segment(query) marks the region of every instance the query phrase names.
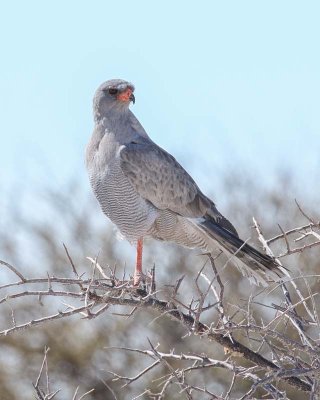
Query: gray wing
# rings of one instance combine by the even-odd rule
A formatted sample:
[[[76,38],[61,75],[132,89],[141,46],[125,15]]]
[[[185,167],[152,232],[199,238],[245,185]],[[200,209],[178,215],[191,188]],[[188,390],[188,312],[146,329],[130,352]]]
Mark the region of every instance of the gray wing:
[[[123,147],[120,152],[120,163],[122,170],[134,188],[142,197],[150,202],[159,209],[163,210],[167,209],[185,217],[201,217],[206,215],[211,217],[224,228],[237,234],[231,223],[220,214],[212,201],[203,194],[193,179],[175,159],[175,158],[152,142],[142,143],[131,142]]]

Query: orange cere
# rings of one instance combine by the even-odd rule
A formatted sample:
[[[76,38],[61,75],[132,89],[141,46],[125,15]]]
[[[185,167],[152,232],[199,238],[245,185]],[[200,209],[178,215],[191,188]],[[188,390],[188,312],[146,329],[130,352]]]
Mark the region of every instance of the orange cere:
[[[125,102],[130,101],[130,97],[132,93],[132,90],[129,88],[126,89],[126,90],[122,92],[117,96],[118,100],[123,101]]]

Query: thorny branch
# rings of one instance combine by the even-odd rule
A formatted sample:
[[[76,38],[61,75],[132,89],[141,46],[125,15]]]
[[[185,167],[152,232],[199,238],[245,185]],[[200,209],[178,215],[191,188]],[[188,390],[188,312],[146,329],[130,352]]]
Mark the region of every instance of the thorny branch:
[[[216,342],[224,347],[229,360],[223,361],[201,354],[166,352],[160,350],[160,346],[150,343],[150,349],[145,350],[125,348],[120,350],[131,351],[152,359],[151,363],[132,377],[121,376],[114,371],[110,372],[115,380],[122,380],[125,386],[133,383],[161,365],[167,373],[158,380],[159,392],[155,393],[148,389],[136,398],[146,395],[155,399],[163,399],[170,387],[178,387],[187,399],[192,399],[193,393],[203,393],[213,398],[226,399],[231,398],[236,378],[251,382],[250,389],[242,398],[247,399],[251,398],[259,387],[272,398],[283,398],[282,392],[277,388],[277,382],[286,383],[297,389],[310,393],[310,398],[316,398],[319,392],[320,358],[319,338],[320,326],[315,304],[319,293],[312,293],[308,282],[309,276],[286,277],[284,281],[274,284],[267,294],[269,295],[280,286],[283,293],[284,303],[267,306],[274,311],[274,317],[267,322],[257,320],[252,313],[253,305],[267,307],[259,301],[259,294],[249,298],[246,306],[232,305],[226,302],[224,284],[215,265],[215,260],[209,255],[209,269],[202,268],[195,279],[197,297],[188,304],[183,303],[178,297],[183,277],[172,287],[167,287],[157,291],[132,288],[132,282],[116,277],[115,271],[111,270],[109,275],[94,259],[90,259],[92,266],[91,277],[87,278],[79,274],[67,248],[64,246],[74,278],[69,278],[52,276],[28,279],[17,268],[0,259],[0,264],[9,269],[20,280],[0,286],[3,296],[0,300],[0,305],[11,304],[19,298],[31,298],[38,299],[55,297],[63,299],[63,309],[29,321],[19,321],[11,310],[11,325],[0,331],[0,336],[12,334],[18,331],[77,314],[86,319],[95,318],[107,312],[114,305],[129,306],[133,307],[132,316],[136,310],[148,308],[155,310],[159,316],[167,316],[184,326],[188,334],[196,335],[208,340]],[[265,252],[276,259],[282,257],[307,250],[320,244],[320,224],[309,217],[298,205],[308,224],[286,231],[280,227],[281,234],[268,240],[264,238],[261,228],[254,219],[254,225]],[[189,379],[197,370],[222,368],[232,373],[231,385],[223,397],[214,393],[212,388],[192,384]],[[49,383],[47,360],[48,349],[45,349],[44,359],[34,387],[38,400],[53,399],[59,391],[51,391]],[[287,250],[279,255],[274,255],[271,244],[282,241]],[[290,336],[280,327],[289,322],[300,339]],[[213,318],[210,324],[204,323],[204,317],[210,310],[216,312],[219,318]],[[298,284],[300,280],[307,287],[308,295],[303,295]],[[250,361],[251,367],[241,365],[242,358]],[[305,241],[302,246],[294,247],[294,243]],[[172,361],[181,363],[181,367],[172,366]],[[45,378],[45,390],[39,383]],[[299,300],[292,301],[292,294]],[[69,305],[68,298],[75,303]],[[77,398],[77,388],[73,399]],[[311,242],[307,242],[311,238],[316,238]],[[304,314],[300,313],[303,306]],[[79,398],[83,398],[89,391]]]
[[[320,245],[320,221],[316,221],[307,214],[301,207],[297,201],[296,202],[297,206],[301,214],[308,220],[307,224],[285,231],[284,231],[280,225],[278,225],[281,232],[282,233],[278,235],[265,241],[265,245],[268,246],[273,243],[282,239],[283,239],[286,245],[286,251],[276,256],[278,259],[293,254],[297,253],[301,253],[306,250]],[[301,246],[296,247],[295,244],[301,241],[306,242]],[[291,236],[292,238],[293,244],[290,243]],[[316,239],[318,240],[311,240]]]
[[[243,379],[247,379],[259,386],[259,385],[263,386],[268,393],[280,394],[280,391],[278,390],[271,384],[260,383],[261,380],[258,375],[253,372],[257,370],[257,367],[249,368],[238,366],[231,362],[218,360],[205,356],[196,354],[176,354],[173,350],[169,353],[164,353],[159,351],[150,343],[152,350],[148,350],[134,349],[122,347],[115,347],[107,348],[107,350],[121,350],[138,353],[147,356],[156,361],[151,364],[149,368],[142,371],[137,376],[130,378],[116,374],[113,371],[114,381],[119,380],[127,381],[126,386],[148,371],[159,364],[162,359],[168,362],[172,360],[175,361],[186,361],[188,362],[184,368],[179,371],[180,376],[185,376],[195,371],[203,369],[216,368],[225,369],[234,373],[234,376]],[[162,389],[157,398],[161,399],[160,393],[163,396],[165,392]],[[199,388],[193,387],[191,388],[197,392]],[[166,384],[168,377],[164,381]],[[172,377],[170,373],[170,380]]]
[[[50,385],[49,372],[47,355],[50,350],[49,348],[44,348],[44,357],[40,369],[36,382],[32,384],[35,391],[35,395],[37,400],[53,400],[60,391],[59,389],[52,391],[50,389]],[[85,398],[86,396],[94,391],[94,388],[88,391],[79,397],[78,396],[79,387],[77,387],[73,396],[71,400],[80,400]],[[44,384],[40,383],[44,380]]]

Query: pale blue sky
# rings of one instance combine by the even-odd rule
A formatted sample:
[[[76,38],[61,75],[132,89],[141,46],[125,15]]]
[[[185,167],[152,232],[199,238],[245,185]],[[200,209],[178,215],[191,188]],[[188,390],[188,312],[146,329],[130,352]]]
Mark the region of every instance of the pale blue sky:
[[[176,156],[199,181],[205,192],[213,192],[220,175],[231,165],[237,164],[254,170],[258,179],[265,180],[281,165],[294,172],[298,184],[307,185],[307,176],[314,176],[320,167],[320,50],[320,3],[309,1],[143,1],[13,1],[2,2],[0,13],[1,62],[0,67],[0,102],[1,126],[0,173],[1,195],[20,178],[29,189],[39,183],[64,182],[78,174],[87,186],[83,160],[84,149],[92,128],[91,101],[96,87],[105,80],[118,77],[132,81],[136,86],[136,104],[132,109],[153,139]]]

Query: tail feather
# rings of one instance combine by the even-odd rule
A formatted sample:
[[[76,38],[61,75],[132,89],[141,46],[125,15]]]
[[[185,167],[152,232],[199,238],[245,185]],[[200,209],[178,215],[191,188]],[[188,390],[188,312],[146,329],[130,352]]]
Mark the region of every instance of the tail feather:
[[[240,270],[242,274],[249,278],[249,280],[258,285],[268,286],[268,282],[273,281],[279,281],[284,275],[288,275],[284,268],[276,260],[269,256],[260,252],[242,240],[237,236],[214,221],[206,218],[202,218],[197,220],[197,226],[207,234],[212,239],[218,244],[221,249],[228,257],[235,266]]]

